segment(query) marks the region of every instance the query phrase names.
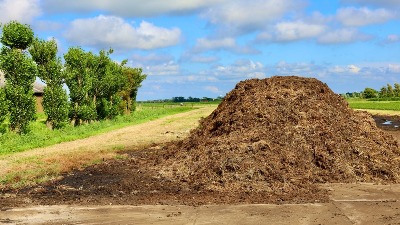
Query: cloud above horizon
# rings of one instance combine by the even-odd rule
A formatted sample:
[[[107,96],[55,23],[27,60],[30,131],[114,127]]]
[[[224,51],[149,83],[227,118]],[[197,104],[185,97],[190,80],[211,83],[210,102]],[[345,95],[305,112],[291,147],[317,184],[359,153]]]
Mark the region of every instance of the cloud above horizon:
[[[162,48],[175,45],[179,43],[181,36],[181,30],[175,27],[170,29],[161,27],[158,27],[151,23],[143,21],[136,27],[119,17],[100,15],[96,17],[85,19],[77,19],[71,22],[70,26],[64,34],[66,39],[74,43],[81,45],[93,46],[101,48],[132,49],[153,49]]]

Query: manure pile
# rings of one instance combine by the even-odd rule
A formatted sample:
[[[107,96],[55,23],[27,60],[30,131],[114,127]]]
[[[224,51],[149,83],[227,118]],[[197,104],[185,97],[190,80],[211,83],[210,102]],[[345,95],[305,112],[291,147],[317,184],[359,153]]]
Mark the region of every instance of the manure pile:
[[[201,120],[198,128],[192,131],[188,138],[165,147],[162,161],[156,166],[161,177],[193,187],[200,191],[207,191],[223,193],[258,193],[279,200],[288,200],[322,192],[313,184],[329,182],[363,182],[396,183],[400,181],[400,153],[398,144],[391,136],[378,129],[370,115],[365,112],[353,111],[341,97],[330,90],[327,85],[313,78],[289,77],[276,76],[268,79],[252,79],[238,83],[214,112],[206,118]]]

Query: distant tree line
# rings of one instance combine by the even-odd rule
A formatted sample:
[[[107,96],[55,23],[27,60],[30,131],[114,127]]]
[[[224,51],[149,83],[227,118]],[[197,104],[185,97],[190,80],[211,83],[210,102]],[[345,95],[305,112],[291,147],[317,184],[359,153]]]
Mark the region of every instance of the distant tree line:
[[[375,99],[379,99],[383,100],[388,99],[395,99],[399,98],[400,100],[400,84],[396,83],[393,84],[395,85],[387,84],[388,85],[382,87],[379,91],[368,87],[363,90],[365,91],[360,92],[356,92],[343,94],[344,97],[351,98],[356,98]]]
[[[173,102],[210,102],[216,100],[221,100],[222,98],[223,97],[213,98],[205,97],[201,98],[193,97],[195,98],[191,97],[187,97],[189,98],[181,97],[182,96],[178,97],[174,97],[170,100]]]
[[[110,58],[113,50],[101,51],[97,54],[85,51],[79,47],[71,47],[64,56],[64,66],[57,54],[57,44],[55,40],[46,41],[35,37],[33,32],[29,25],[13,21],[4,25],[2,35],[0,40],[3,46],[0,51],[0,69],[4,74],[6,85],[0,89],[0,125],[8,116],[10,130],[19,133],[25,133],[29,131],[28,126],[30,122],[36,119],[35,101],[33,95],[33,84],[37,76],[46,84],[44,89],[43,104],[44,111],[47,116],[47,125],[53,129],[63,128],[67,123],[72,122],[76,125],[93,121],[113,118],[124,113],[129,113],[134,110],[137,92],[146,76],[140,68],[131,68],[126,65],[127,59],[119,64]],[[69,96],[63,87],[65,84],[68,88]]]

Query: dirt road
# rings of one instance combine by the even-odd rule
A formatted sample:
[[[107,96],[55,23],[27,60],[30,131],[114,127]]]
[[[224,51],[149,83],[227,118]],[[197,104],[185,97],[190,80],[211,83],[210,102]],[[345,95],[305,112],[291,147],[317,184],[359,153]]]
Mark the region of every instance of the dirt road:
[[[198,207],[177,205],[175,206],[161,205],[123,206],[119,205],[97,206],[63,205],[47,206],[38,206],[23,208],[5,208],[0,211],[0,224],[147,224],[221,224],[338,224],[343,225],[350,224],[400,224],[400,185],[346,184],[331,184],[323,186],[331,191],[331,203],[268,205],[263,204],[255,205],[207,205]]]

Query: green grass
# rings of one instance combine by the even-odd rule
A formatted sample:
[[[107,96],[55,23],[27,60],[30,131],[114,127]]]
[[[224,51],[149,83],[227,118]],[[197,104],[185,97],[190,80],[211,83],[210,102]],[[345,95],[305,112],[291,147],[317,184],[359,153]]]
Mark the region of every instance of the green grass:
[[[0,155],[11,154],[16,152],[20,152],[35,148],[48,146],[63,142],[75,140],[84,138],[128,126],[142,123],[166,116],[188,111],[194,109],[194,108],[188,106],[186,107],[155,107],[140,105],[137,110],[129,115],[120,116],[113,120],[107,120],[95,122],[75,127],[71,125],[59,130],[51,130],[46,127],[45,120],[45,116],[42,114],[38,114],[38,120],[30,124],[31,132],[27,134],[21,135],[11,132],[0,133]],[[2,124],[3,130],[6,126],[6,124]]]
[[[368,101],[364,99],[347,99],[348,102],[350,107],[354,109],[364,109],[381,110],[385,110],[400,111],[400,101]]]

